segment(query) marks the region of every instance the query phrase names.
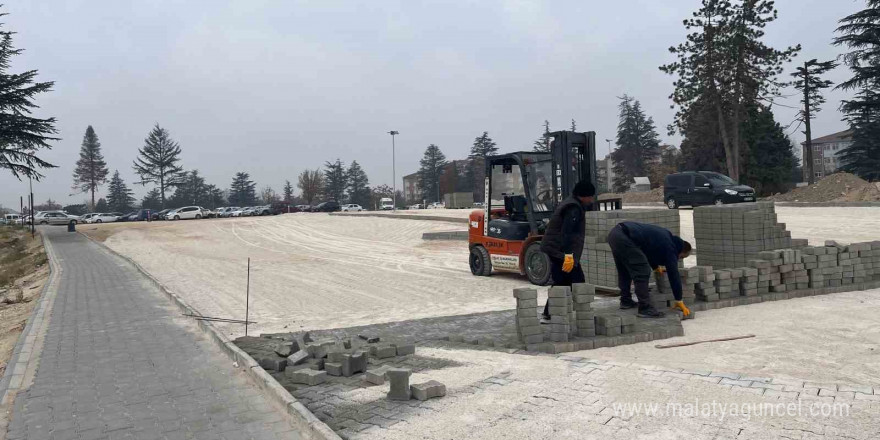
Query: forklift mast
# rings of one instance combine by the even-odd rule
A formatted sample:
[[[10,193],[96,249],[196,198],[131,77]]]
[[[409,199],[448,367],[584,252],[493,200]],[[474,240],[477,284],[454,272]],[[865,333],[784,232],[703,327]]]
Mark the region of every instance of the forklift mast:
[[[597,185],[595,132],[590,131],[581,133],[570,131],[557,131],[548,134],[551,139],[551,151],[553,159],[553,189],[557,204],[570,195],[575,185],[582,180],[588,180],[595,186]]]

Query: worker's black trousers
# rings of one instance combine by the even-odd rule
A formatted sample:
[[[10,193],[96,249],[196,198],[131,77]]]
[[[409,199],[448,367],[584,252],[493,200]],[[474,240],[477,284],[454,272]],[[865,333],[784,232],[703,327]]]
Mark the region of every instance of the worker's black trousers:
[[[607,240],[611,248],[618,276],[618,286],[620,290],[622,303],[632,302],[631,285],[635,284],[635,291],[640,311],[654,308],[649,293],[649,282],[652,271],[646,256],[640,248],[630,239],[622,225],[617,225],[608,233]]]
[[[576,262],[575,265],[571,271],[567,273],[562,270],[564,260],[549,257],[551,274],[553,282],[552,286],[570,286],[574,283],[585,283],[585,276],[581,267],[580,262]],[[549,298],[545,306],[543,314],[544,318],[549,318]]]

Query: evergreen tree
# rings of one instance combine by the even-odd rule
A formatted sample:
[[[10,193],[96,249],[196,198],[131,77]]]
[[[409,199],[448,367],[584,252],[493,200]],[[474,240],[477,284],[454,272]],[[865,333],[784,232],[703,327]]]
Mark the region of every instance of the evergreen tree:
[[[205,202],[205,206],[212,209],[225,205],[226,201],[224,197],[223,191],[215,185],[210,184],[205,187],[207,195],[207,201]]]
[[[792,75],[796,79],[792,85],[803,94],[801,101],[803,108],[799,111],[797,120],[805,125],[805,150],[807,155],[804,159],[809,170],[808,177],[808,183],[813,185],[815,177],[811,128],[811,121],[820,110],[825,101],[822,90],[830,87],[834,82],[822,79],[822,75],[837,67],[837,63],[831,61],[819,62],[815,59],[805,62],[804,67],[798,67]]]
[[[67,213],[71,215],[80,216],[84,215],[88,212],[88,208],[86,204],[75,204],[71,205],[63,206],[62,210]]]
[[[191,205],[202,206],[208,204],[209,196],[205,179],[199,174],[198,170],[193,170],[189,172],[182,173],[182,177],[179,178],[174,193],[170,199],[170,204],[174,206],[182,206]]]
[[[682,156],[681,151],[674,147],[669,145],[661,145],[660,150],[659,159],[651,166],[649,166],[649,176],[652,188],[656,188],[662,186],[667,175],[678,172],[681,165]]]
[[[426,149],[422,159],[420,161],[420,168],[418,172],[419,185],[421,192],[421,198],[429,203],[442,201],[442,195],[440,189],[440,179],[447,162],[445,156],[437,145],[430,144]]]
[[[727,174],[736,181],[741,173],[740,159],[743,155],[742,127],[750,108],[760,100],[770,101],[779,95],[779,88],[785,84],[776,79],[782,72],[782,66],[800,51],[800,45],[779,51],[762,42],[766,26],[778,17],[773,0],[702,0],[702,7],[683,23],[687,30],[696,30],[687,36],[685,43],[668,49],[679,58],[677,62],[659,67],[665,73],[678,76],[671,98],[678,107],[670,132],[677,128],[683,135],[686,124],[694,122],[691,113],[697,110],[708,111],[717,125],[717,135],[723,148]]]
[[[38,212],[43,211],[57,211],[62,209],[61,205],[50,198],[42,204],[36,205],[34,206],[34,210]]]
[[[618,146],[611,155],[615,175],[613,184],[616,192],[623,192],[627,190],[635,177],[648,175],[649,169],[658,159],[660,151],[659,138],[652,118],[646,116],[638,101],[624,94],[621,98],[617,140]]]
[[[793,143],[786,135],[782,126],[775,121],[772,111],[764,106],[756,106],[751,109],[743,130],[743,138],[748,146],[746,173],[741,176],[741,182],[754,188],[758,194],[764,196],[787,191],[792,182],[791,178],[793,171],[798,165],[793,149]]]
[[[321,195],[324,191],[324,173],[319,169],[315,170],[304,170],[298,177],[298,187],[301,191],[302,197],[307,205],[312,205]]]
[[[576,132],[577,130],[576,125],[576,121],[573,119],[571,119],[571,130],[572,132]]]
[[[286,179],[283,189],[283,201],[286,203],[291,203],[294,197],[293,193],[294,193],[293,187],[290,181]]]
[[[256,184],[250,180],[249,174],[244,172],[237,172],[230,187],[229,198],[229,202],[231,205],[243,207],[252,206],[256,204]]]
[[[150,209],[156,211],[162,210],[161,200],[158,188],[153,188],[146,194],[142,200],[141,205],[143,209]]]
[[[336,201],[341,204],[345,202],[345,196],[348,185],[348,178],[344,164],[339,158],[334,162],[326,162],[324,173],[324,187],[325,195],[330,200]]]
[[[145,146],[139,149],[139,156],[135,161],[133,166],[135,171],[141,178],[140,184],[155,183],[159,185],[160,199],[163,208],[166,200],[165,194],[168,188],[176,186],[182,177],[182,167],[178,165],[181,150],[179,144],[172,140],[169,132],[156,124],[145,140]]]
[[[20,73],[8,73],[13,57],[22,53],[23,49],[17,49],[13,46],[12,37],[14,32],[0,30],[0,169],[8,169],[17,180],[27,176],[39,181],[43,176],[38,170],[45,168],[55,168],[56,166],[41,159],[36,154],[42,149],[51,149],[49,142],[59,139],[50,135],[57,133],[55,126],[55,118],[40,119],[31,116],[32,110],[39,107],[32,101],[37,95],[51,90],[53,82],[34,82],[38,72],[31,70]],[[8,14],[2,13],[0,17]]]
[[[97,202],[95,206],[95,212],[100,213],[106,213],[110,211],[107,201],[104,198],[100,198]]]
[[[90,124],[86,130],[81,146],[80,157],[77,161],[73,176],[74,180],[74,188],[84,192],[91,192],[91,206],[95,206],[95,193],[100,186],[106,183],[109,171],[101,150],[101,145],[93,128]]]
[[[347,193],[349,202],[360,205],[363,207],[368,207],[370,203],[370,198],[371,192],[369,186],[369,180],[366,173],[356,161],[352,161],[346,173],[348,177],[348,184]]]
[[[135,201],[133,193],[127,186],[117,170],[110,179],[107,197],[107,203],[110,210],[113,211],[125,213],[131,210]]]
[[[495,142],[488,136],[488,132],[484,131],[482,135],[475,138],[469,157],[471,161],[471,170],[470,175],[474,184],[474,200],[478,202],[484,201],[485,197],[485,187],[484,183],[485,177],[485,161],[487,156],[497,154],[498,150]]]
[[[550,152],[550,139],[549,135],[550,131],[549,126],[549,121],[545,119],[543,133],[534,143],[533,150],[537,152]]]
[[[486,157],[497,154],[498,150],[495,142],[489,137],[488,132],[484,131],[481,135],[475,138],[469,157],[473,158],[477,157],[485,159]]]
[[[865,179],[873,181],[880,180],[880,0],[867,0],[867,8],[842,19],[836,32],[842,35],[834,39],[834,44],[848,47],[851,51],[843,55],[843,60],[854,76],[840,84],[838,88],[857,92],[852,100],[844,100],[841,107],[853,132],[852,137],[853,143],[839,153],[843,170],[856,174]]]

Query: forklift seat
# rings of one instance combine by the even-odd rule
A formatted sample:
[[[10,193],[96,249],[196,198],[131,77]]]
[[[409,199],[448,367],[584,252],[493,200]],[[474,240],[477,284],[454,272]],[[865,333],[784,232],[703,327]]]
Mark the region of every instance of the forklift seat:
[[[504,200],[505,210],[508,214],[508,218],[512,221],[521,222],[527,222],[528,220],[526,213],[527,211],[527,198],[523,195],[516,195],[512,196],[504,196]]]
[[[530,232],[530,227],[528,221],[514,221],[502,218],[490,220],[488,224],[488,236],[494,238],[512,241],[521,241],[526,239]]]

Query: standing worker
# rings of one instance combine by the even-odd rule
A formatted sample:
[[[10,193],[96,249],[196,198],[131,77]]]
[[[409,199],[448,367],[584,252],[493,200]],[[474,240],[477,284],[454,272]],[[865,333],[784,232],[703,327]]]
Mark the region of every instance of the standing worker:
[[[595,187],[590,181],[581,181],[576,184],[572,191],[571,196],[562,201],[556,208],[550,219],[542,240],[541,249],[549,257],[551,274],[553,281],[553,286],[570,286],[574,283],[585,283],[585,277],[580,264],[580,259],[583,251],[585,238],[585,212],[589,210],[594,200],[595,194]],[[543,311],[543,322],[549,322],[549,299]]]
[[[663,312],[658,311],[653,305],[649,293],[649,281],[653,269],[662,272],[665,268],[675,300],[672,308],[681,310],[685,317],[689,316],[690,312],[683,302],[680,276],[678,270],[678,261],[689,256],[692,248],[690,244],[666,229],[654,225],[628,221],[616,225],[609,233],[607,239],[612,251],[618,276],[618,283],[621,294],[620,301],[620,309],[638,308],[638,317],[655,318],[664,316]],[[631,284],[635,284],[635,293],[639,303],[633,301],[631,293]]]

